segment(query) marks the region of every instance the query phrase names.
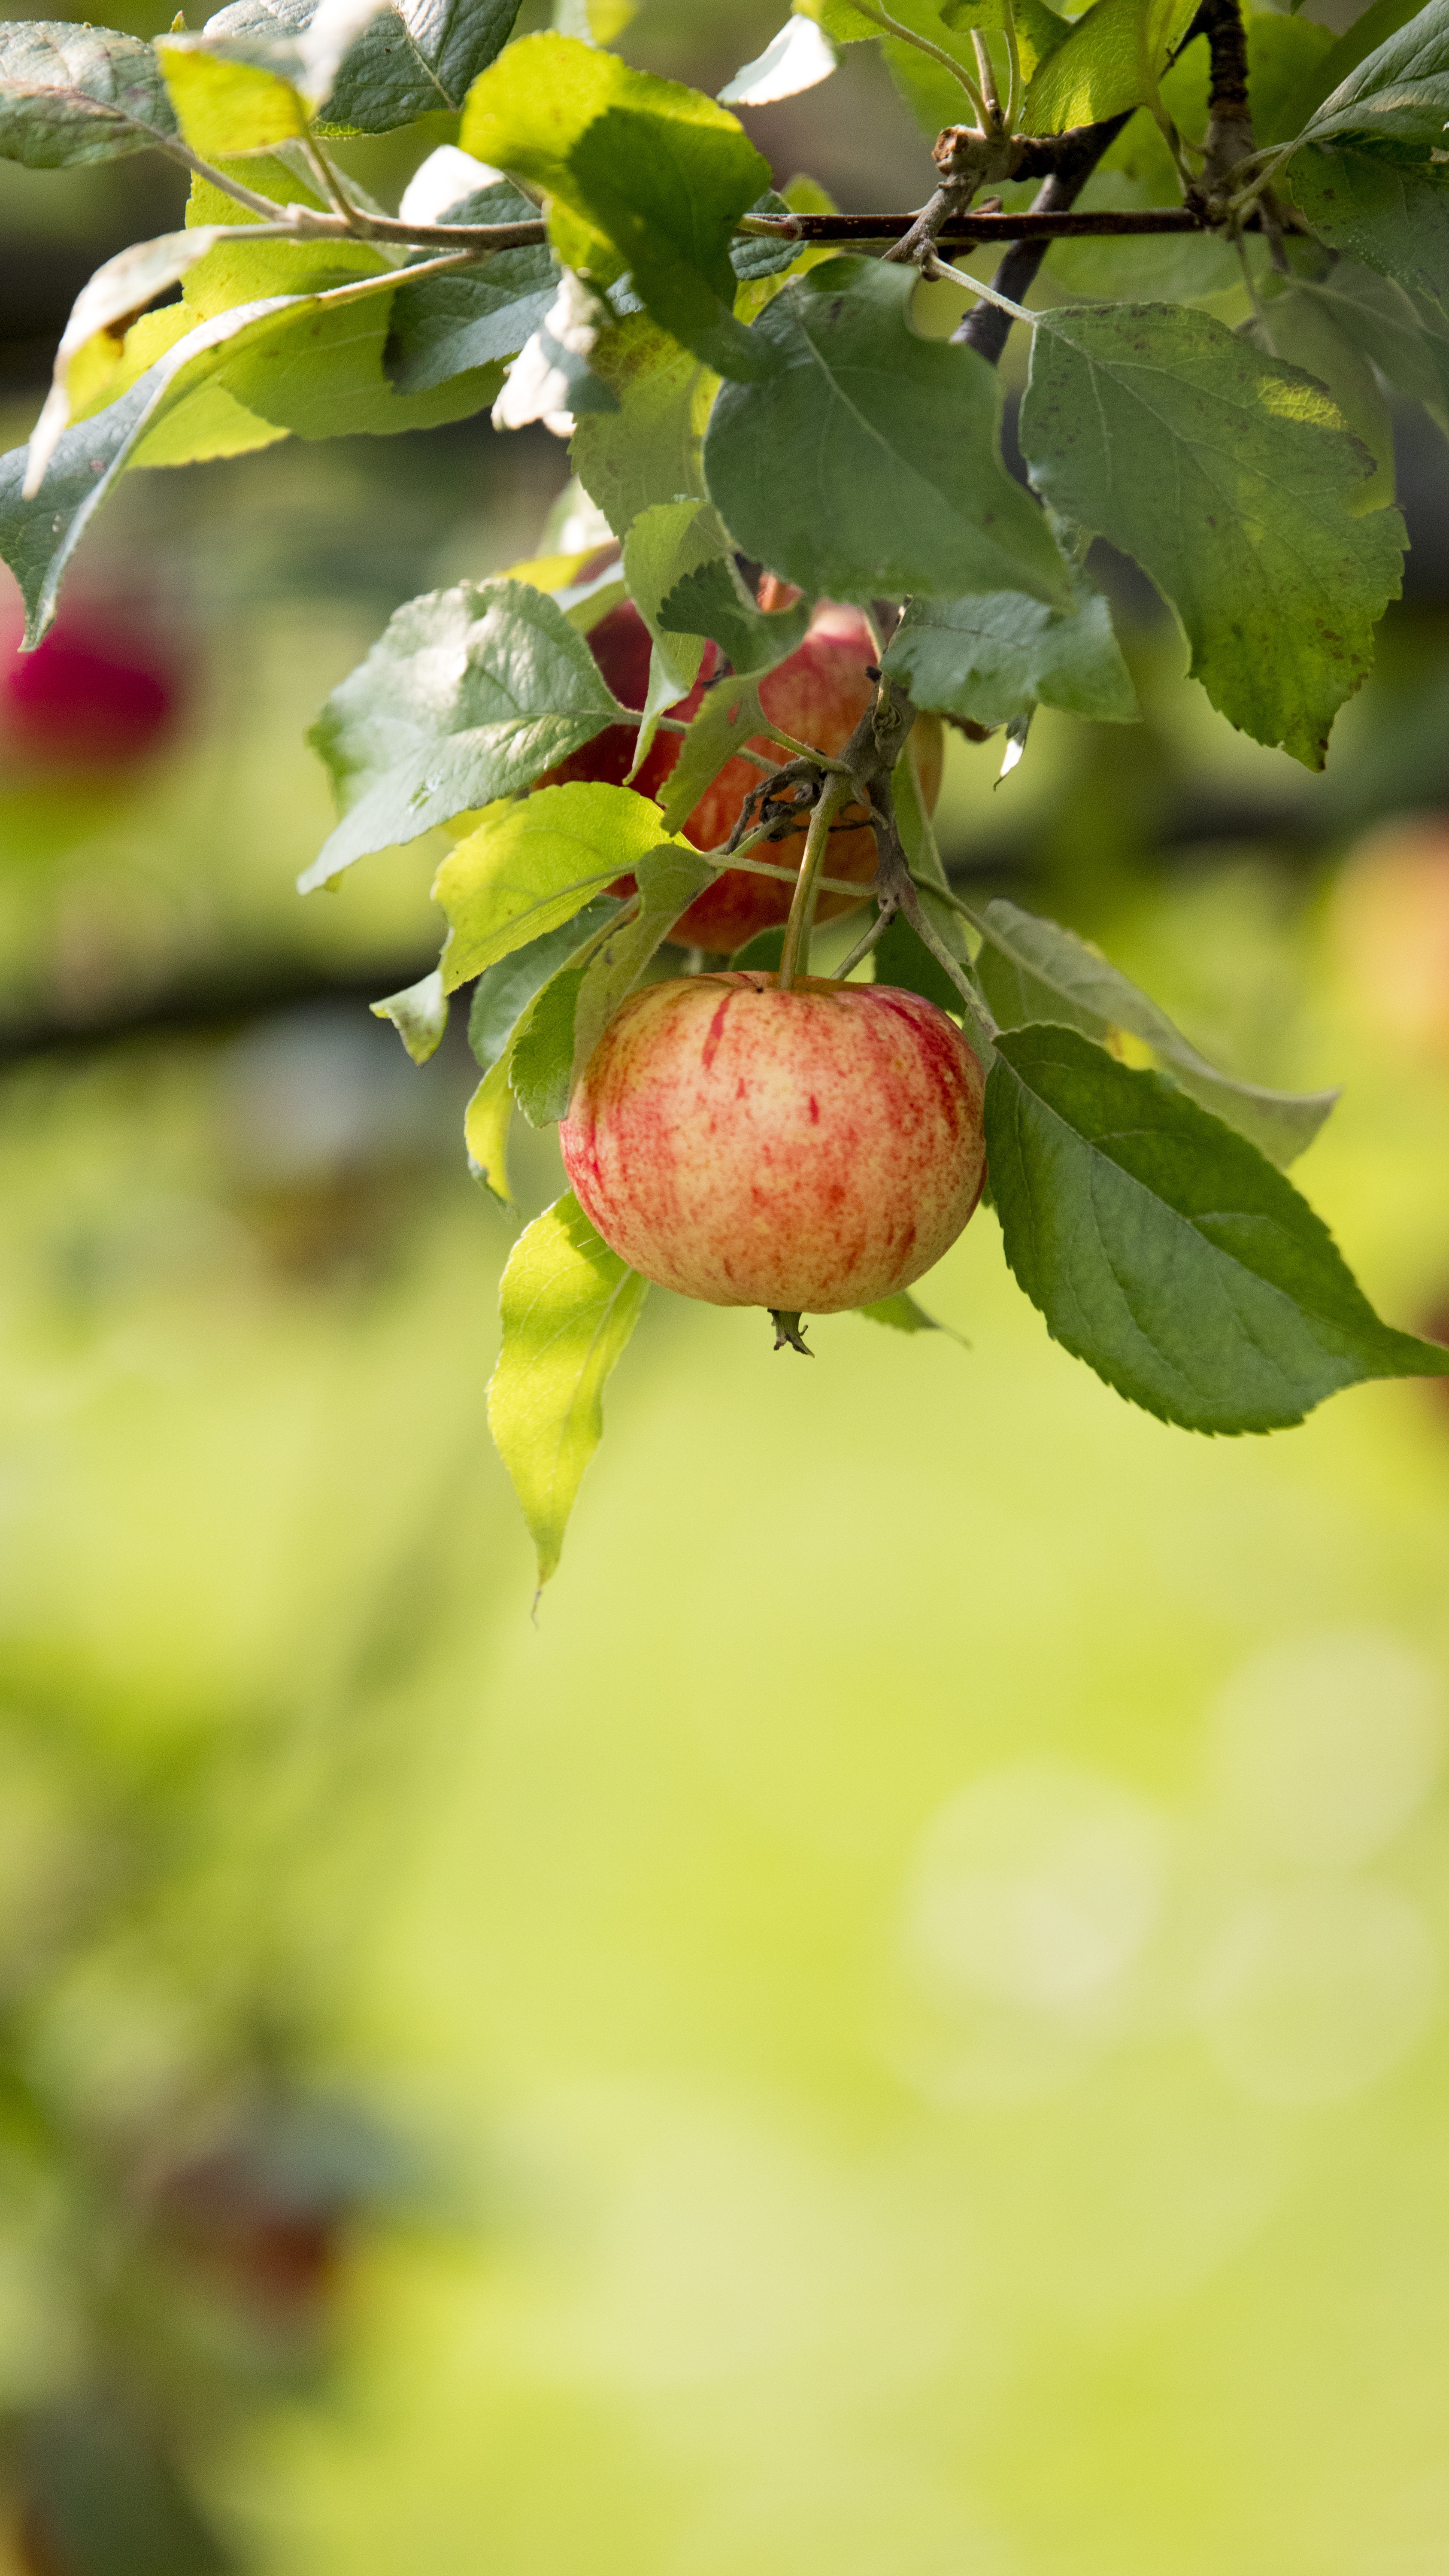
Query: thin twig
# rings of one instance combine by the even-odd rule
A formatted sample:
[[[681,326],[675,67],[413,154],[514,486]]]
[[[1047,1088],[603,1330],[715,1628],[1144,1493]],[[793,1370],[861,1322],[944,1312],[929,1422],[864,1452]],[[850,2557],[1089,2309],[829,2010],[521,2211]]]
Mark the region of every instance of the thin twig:
[[[303,150],[320,187],[349,231],[356,232],[363,220],[359,210],[351,205],[330,162],[312,137],[304,138]]]
[[[877,914],[875,919],[838,967],[833,970],[832,980],[844,981],[874,948],[894,918],[898,907],[888,903]]]

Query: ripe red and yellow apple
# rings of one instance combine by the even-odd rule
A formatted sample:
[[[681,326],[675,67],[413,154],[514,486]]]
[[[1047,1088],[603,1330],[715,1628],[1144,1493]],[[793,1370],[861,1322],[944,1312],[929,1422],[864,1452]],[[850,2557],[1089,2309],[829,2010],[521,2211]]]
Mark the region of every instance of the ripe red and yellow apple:
[[[980,1199],[985,1169],[982,1067],[951,1019],[923,997],[890,987],[805,979],[784,993],[774,975],[731,971],[676,978],[637,990],[610,1024],[584,1071],[559,1134],[565,1165],[581,1206],[609,1247],[647,1278],[685,1295],[721,1305],[760,1305],[787,1316],[841,1311],[896,1294],[931,1269],[962,1231]]]
[[[791,736],[830,756],[840,753],[875,692],[866,672],[876,659],[869,629],[859,610],[826,604],[819,609],[802,644],[759,683],[763,712]],[[727,955],[788,914],[791,890],[786,882],[729,870],[697,898],[670,933],[675,943]],[[588,639],[600,669],[622,704],[643,708],[647,688],[651,640],[637,608],[627,600],[598,622]],[[728,839],[746,798],[766,773],[738,755],[728,762],[684,823],[685,836],[699,849],[718,848]],[[611,725],[538,784],[588,779],[623,784],[634,758],[636,727]],[[857,808],[848,808],[830,840],[826,874],[863,884],[873,876],[877,859],[873,832]],[[914,728],[920,776],[928,807],[935,807],[944,762],[940,719],[923,715]],[[658,796],[678,757],[680,736],[661,732],[633,784],[645,795]],[[804,852],[804,823],[753,854],[796,869]],[[708,644],[699,683],[670,713],[688,719],[697,711],[716,668],[717,653]],[[816,918],[824,920],[848,907],[851,898],[825,892],[819,899]],[[754,738],[754,749],[771,754],[767,740]],[[632,890],[632,879],[623,879],[616,891]]]

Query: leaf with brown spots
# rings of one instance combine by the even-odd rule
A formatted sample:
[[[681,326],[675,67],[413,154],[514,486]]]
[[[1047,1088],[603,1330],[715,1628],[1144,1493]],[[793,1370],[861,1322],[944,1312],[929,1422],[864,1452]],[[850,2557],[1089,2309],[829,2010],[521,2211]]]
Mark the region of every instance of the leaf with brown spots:
[[[1348,507],[1372,463],[1323,388],[1305,373],[1267,358],[1210,316],[1183,308],[1125,304],[1102,309],[1066,309],[1039,318],[1020,436],[1034,485],[1053,508],[1115,544],[1142,565],[1175,610],[1191,646],[1191,670],[1213,702],[1239,729],[1320,769],[1336,709],[1360,686],[1371,661],[1373,627],[1399,589],[1404,530],[1396,510],[1353,518]]]

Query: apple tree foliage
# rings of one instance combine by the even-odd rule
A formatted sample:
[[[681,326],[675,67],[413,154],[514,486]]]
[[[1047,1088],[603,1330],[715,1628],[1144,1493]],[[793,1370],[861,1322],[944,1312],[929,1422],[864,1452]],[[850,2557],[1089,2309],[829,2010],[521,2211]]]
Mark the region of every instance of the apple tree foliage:
[[[589,542],[407,603],[315,724],[340,814],[303,890],[441,825],[453,838],[433,889],[447,929],[437,971],[378,1005],[422,1061],[464,990],[481,1078],[465,1126],[474,1171],[506,1204],[509,1119],[556,1120],[598,1035],[727,853],[693,850],[681,827],[728,757],[763,730],[758,681],[799,644],[816,599],[859,604],[877,624],[884,712],[855,777],[909,872],[877,876],[874,973],[945,1001],[986,1063],[990,1191],[1011,1268],[1056,1338],[1131,1401],[1198,1432],[1269,1431],[1355,1381],[1449,1371],[1449,1353],[1381,1322],[1286,1171],[1333,1105],[1236,1082],[1199,1057],[1154,1002],[1072,934],[1003,900],[969,908],[946,882],[906,740],[913,709],[1021,744],[1035,706],[1130,723],[1137,703],[1087,551],[1099,536],[1140,565],[1175,615],[1192,675],[1234,726],[1316,768],[1401,578],[1385,383],[1444,419],[1449,390],[1449,0],[1379,0],[1344,34],[1235,0],[1097,0],[1073,18],[1031,0],[808,0],[718,100],[632,68],[614,48],[628,0],[557,0],[552,31],[517,35],[518,0],[234,0],[201,29],[148,41],[71,21],[0,25],[0,154],[41,169],[159,150],[191,172],[186,228],[110,259],[77,299],[35,434],[0,466],[0,540],[38,642],[83,529],[121,472],[361,431],[380,435],[491,411],[500,430],[541,418],[568,435]],[[507,1265],[491,1421],[548,1574],[600,1424],[601,1393],[645,1294],[566,1196],[522,1234]],[[923,132],[923,210],[842,218],[808,180],[781,195],[732,108],[816,87],[855,43],[879,45]],[[680,740],[658,802],[626,784],[537,782],[625,715],[588,647],[591,627],[629,596],[653,644],[639,760],[665,723]],[[391,214],[341,175],[332,144],[426,120],[437,145]],[[996,361],[1013,326],[1032,339],[1019,436],[1030,488],[1003,466]],[[949,342],[913,327],[918,278],[946,273],[970,284],[968,314]],[[729,851],[730,864],[789,880],[762,827]],[[674,715],[713,644],[717,674],[687,726]],[[866,1312],[909,1332],[929,1320],[902,1296]],[[1236,280],[1248,290],[1237,330],[1211,308]],[[1025,305],[1044,260],[1052,294]]]

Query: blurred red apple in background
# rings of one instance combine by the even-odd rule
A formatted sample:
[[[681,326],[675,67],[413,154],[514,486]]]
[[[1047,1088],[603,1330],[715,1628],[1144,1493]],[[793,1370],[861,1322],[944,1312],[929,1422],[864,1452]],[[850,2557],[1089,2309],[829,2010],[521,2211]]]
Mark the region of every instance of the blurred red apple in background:
[[[764,678],[759,691],[764,712],[792,736],[829,755],[840,752],[872,699],[873,683],[864,675],[876,658],[869,628],[857,608],[821,605],[801,646]],[[785,882],[730,871],[694,901],[670,934],[675,943],[727,955],[788,914],[791,889]],[[599,621],[588,638],[596,661],[621,703],[642,708],[647,691],[650,645],[647,629],[633,602],[624,602]],[[715,848],[727,840],[747,796],[766,774],[740,756],[728,762],[684,824],[685,835],[699,849]],[[543,786],[584,779],[622,784],[634,757],[635,728],[611,726],[537,783]],[[872,878],[877,861],[873,831],[852,807],[831,837],[826,873],[861,883]],[[914,735],[927,808],[936,803],[944,762],[940,719],[921,716]],[[656,796],[678,757],[679,736],[661,733],[634,783],[639,792]],[[756,853],[793,869],[804,854],[804,824]],[[699,683],[670,713],[688,720],[696,712],[717,665],[716,648],[708,645]],[[849,897],[826,893],[819,899],[817,918],[824,920],[849,907]],[[632,891],[633,879],[621,879],[617,891]],[[754,748],[769,753],[769,742],[756,737]]]
[[[173,724],[181,694],[178,658],[155,636],[94,608],[62,613],[34,652],[20,652],[21,622],[17,611],[0,623],[0,752],[7,766],[120,766],[136,761],[156,747]]]

